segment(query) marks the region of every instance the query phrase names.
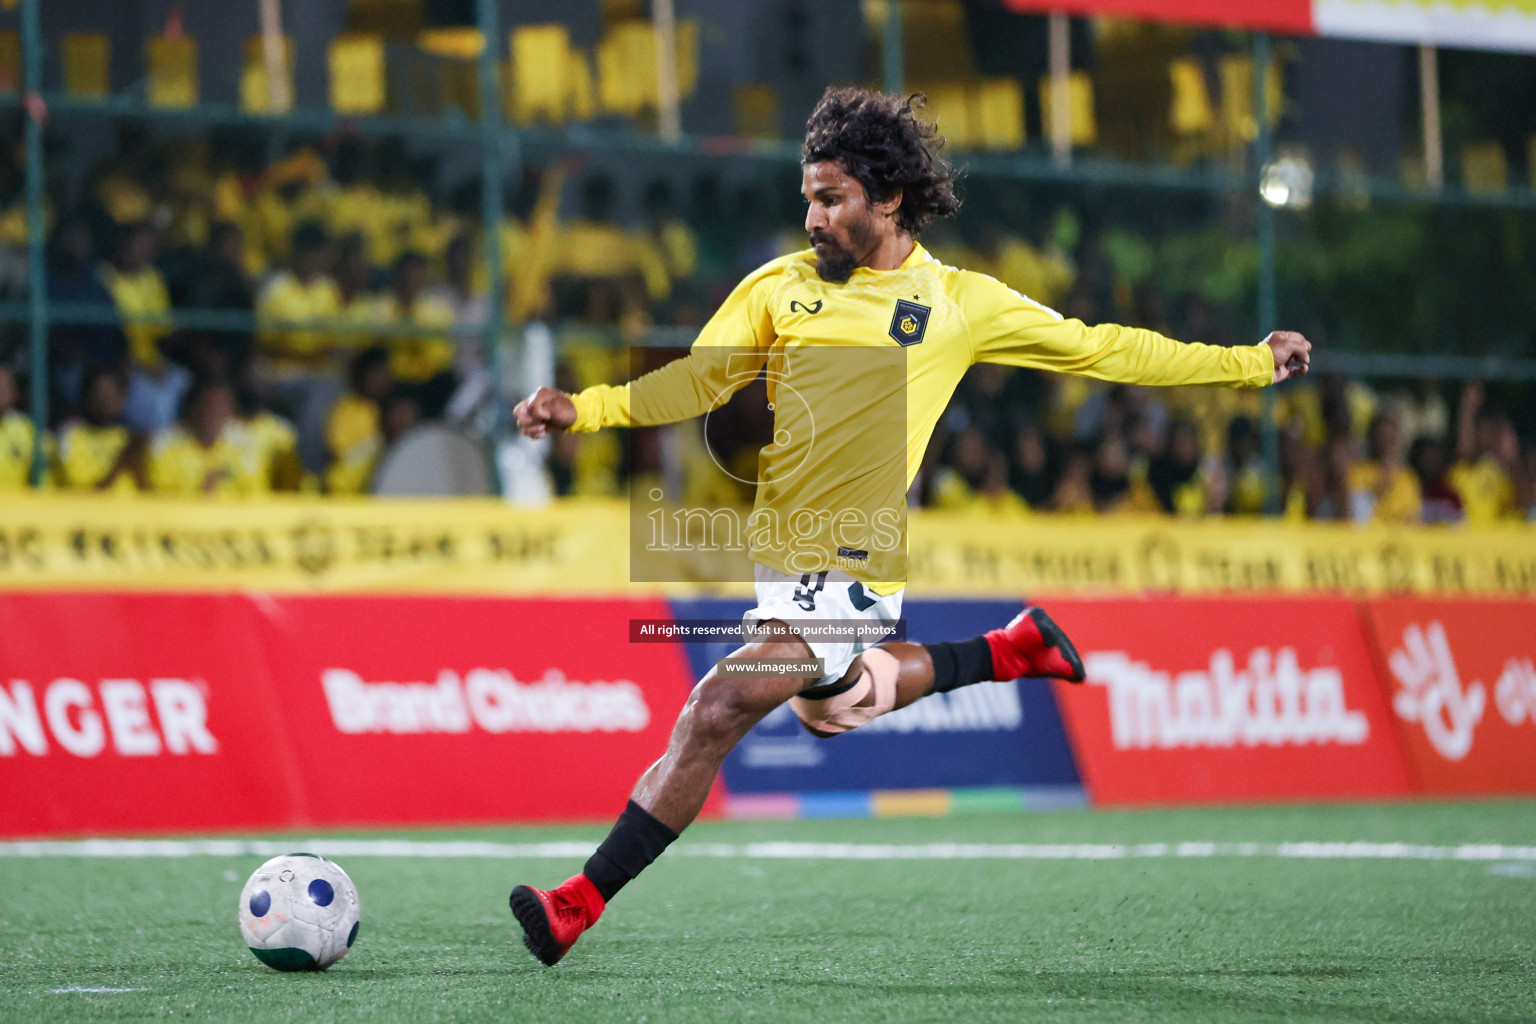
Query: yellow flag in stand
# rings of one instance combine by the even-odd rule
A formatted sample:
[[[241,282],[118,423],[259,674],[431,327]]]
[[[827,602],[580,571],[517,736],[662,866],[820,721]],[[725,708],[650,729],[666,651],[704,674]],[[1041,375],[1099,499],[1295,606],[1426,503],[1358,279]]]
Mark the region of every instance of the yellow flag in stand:
[[[585,50],[579,47],[572,47],[569,52],[567,68],[569,80],[568,88],[571,116],[577,121],[589,121],[597,114],[597,92],[590,60]]]
[[[1180,57],[1170,61],[1169,72],[1172,95],[1169,118],[1170,126],[1176,133],[1183,135],[1200,134],[1211,130],[1215,122],[1214,111],[1201,62],[1197,59]]]
[[[700,26],[697,19],[690,18],[678,22],[676,28],[675,57],[678,93],[680,98],[686,98],[692,96],[696,90],[699,71],[699,52]]]
[[[417,36],[417,45],[423,51],[447,58],[466,61],[477,61],[483,49],[483,37],[478,29],[462,27],[429,29]]]
[[[385,104],[385,50],[382,36],[371,34],[344,34],[335,38],[329,46],[330,102],[334,111],[343,114],[373,114],[381,111]]]
[[[478,60],[484,48],[484,37],[478,29],[465,27],[429,29],[418,34],[416,40],[419,50],[438,59],[430,65],[436,80],[437,94],[436,103],[428,106],[441,114],[455,109],[470,119],[479,117],[480,95],[478,76]],[[382,83],[383,68],[381,55],[380,74]]]
[[[735,86],[733,90],[733,103],[736,134],[754,138],[777,139],[781,132],[781,113],[778,94],[770,85],[755,83]]]
[[[1091,146],[1097,141],[1097,132],[1092,81],[1087,72],[1079,70],[1070,73],[1066,82],[1070,128],[1070,141],[1072,146]],[[1055,106],[1052,78],[1048,75],[1040,78],[1040,92],[1043,128],[1043,135],[1049,138],[1051,134],[1051,119]]]
[[[19,90],[21,79],[21,59],[19,34],[14,31],[0,31],[0,93],[14,93]]]
[[[632,19],[616,23],[604,36],[597,49],[598,97],[603,110],[632,116],[658,105],[657,58],[657,37],[653,23],[646,19]],[[687,98],[695,92],[698,78],[699,23],[692,18],[677,23],[674,41],[674,57],[676,84],[679,98]]]
[[[514,118],[518,123],[528,124],[540,118],[558,121],[564,120],[569,86],[570,41],[568,31],[562,24],[524,26],[512,31],[509,42],[513,80]]]
[[[273,111],[262,36],[258,35],[247,38],[244,49],[244,61],[240,82],[241,109],[248,113],[282,113],[292,108],[294,95],[293,76],[293,43],[291,38],[285,36],[282,41],[281,54],[282,73],[286,80],[286,95],[289,105],[283,110]]]
[[[1026,142],[1023,89],[1019,82],[1011,78],[985,78],[975,86],[972,125],[974,140],[987,149],[1000,150],[1020,149]]]
[[[948,147],[955,149],[970,149],[974,140],[973,122],[970,91],[965,84],[957,82],[939,82],[930,84],[926,83],[914,91],[922,92],[927,98],[927,104],[922,116],[934,120]]]
[[[146,41],[145,54],[148,68],[147,101],[151,106],[182,108],[195,106],[199,99],[198,50],[196,41],[189,37],[153,37]]]
[[[1252,57],[1244,55],[1229,55],[1221,58],[1218,65],[1222,96],[1222,114],[1227,137],[1232,140],[1251,140],[1257,137],[1257,123],[1254,111],[1254,71]],[[1272,60],[1265,74],[1265,102],[1267,119],[1272,127],[1278,121],[1284,99],[1279,64]]]
[[[1506,190],[1508,183],[1508,161],[1503,145],[1496,141],[1485,141],[1468,144],[1462,151],[1461,160],[1463,185],[1469,192],[1500,192]]]
[[[111,45],[109,36],[103,33],[72,32],[64,34],[61,43],[64,89],[67,95],[90,98],[106,98],[110,92]]]
[[[605,111],[631,116],[656,105],[656,45],[654,31],[650,21],[637,19],[619,23],[604,36],[598,47],[597,56],[600,104]]]

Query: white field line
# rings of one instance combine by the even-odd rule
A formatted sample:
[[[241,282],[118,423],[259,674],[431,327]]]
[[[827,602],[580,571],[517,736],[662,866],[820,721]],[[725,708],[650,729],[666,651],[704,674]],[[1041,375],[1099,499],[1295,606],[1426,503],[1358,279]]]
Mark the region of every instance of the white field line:
[[[1174,858],[1270,858],[1323,860],[1365,860],[1536,861],[1536,846],[1473,844],[1446,846],[1373,842],[1309,842],[1263,843],[1196,842],[1139,844],[891,844],[771,842],[741,844],[684,842],[673,848],[672,856],[720,858],[806,860],[1104,860]],[[381,857],[451,859],[553,859],[584,858],[592,852],[598,837],[591,840],[532,843],[502,843],[482,841],[311,838],[299,840],[108,840],[0,842],[0,857],[177,858],[196,856],[271,856],[305,850],[331,857]]]
[[[99,994],[117,994],[144,991],[147,989],[134,988],[69,986],[71,987],[57,988],[50,990],[50,994],[69,994],[76,993]]]

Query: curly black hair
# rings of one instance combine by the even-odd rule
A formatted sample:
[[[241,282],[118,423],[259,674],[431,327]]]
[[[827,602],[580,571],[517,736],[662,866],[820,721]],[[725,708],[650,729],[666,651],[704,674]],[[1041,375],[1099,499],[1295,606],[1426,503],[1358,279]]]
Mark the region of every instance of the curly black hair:
[[[903,199],[896,215],[901,228],[915,237],[935,218],[953,216],[962,204],[955,192],[956,170],[938,153],[945,143],[934,123],[918,119],[913,111],[927,102],[922,94],[907,96],[852,87],[828,87],[808,119],[802,150],[802,165],[833,160],[862,185],[871,201],[882,202],[900,189]]]

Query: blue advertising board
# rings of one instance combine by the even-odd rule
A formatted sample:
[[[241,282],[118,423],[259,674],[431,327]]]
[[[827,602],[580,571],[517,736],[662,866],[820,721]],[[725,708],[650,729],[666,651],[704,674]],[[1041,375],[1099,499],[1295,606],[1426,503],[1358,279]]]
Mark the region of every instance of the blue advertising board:
[[[805,731],[786,705],[767,716],[729,755],[724,766],[726,789],[735,795],[995,787],[1078,787],[1080,780],[1050,688],[1044,681],[1021,680],[1009,683],[985,683],[927,697],[849,733],[822,740]],[[960,641],[1007,623],[1020,609],[1019,602],[917,600],[903,604],[908,639],[918,642]],[[748,606],[743,600],[672,601],[673,614],[680,619],[737,619]],[[696,676],[700,676],[738,645],[732,643],[701,643],[684,645]]]

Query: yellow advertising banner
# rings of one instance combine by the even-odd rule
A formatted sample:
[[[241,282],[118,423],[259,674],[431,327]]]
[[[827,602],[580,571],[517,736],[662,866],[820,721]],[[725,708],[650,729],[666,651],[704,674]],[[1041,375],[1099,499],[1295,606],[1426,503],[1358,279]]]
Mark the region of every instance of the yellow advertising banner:
[[[1441,527],[1399,527],[1229,519],[1191,521],[1157,517],[1041,517],[997,519],[982,515],[912,514],[909,576],[918,590],[947,594],[1034,594],[1109,595],[1133,593],[1221,594],[1226,593],[1465,594],[1515,596],[1536,594],[1536,528],[1520,524],[1474,531]]]
[[[494,500],[289,499],[247,503],[24,494],[0,501],[0,589],[144,589],[251,590],[290,593],[345,592],[410,592],[595,594],[650,593],[748,595],[748,584],[631,584],[629,575],[632,522],[622,501],[568,501],[540,509],[515,508]],[[1312,593],[1536,596],[1536,527],[1519,524],[1479,530],[1283,523],[1232,519],[1191,522],[1164,518],[1009,516],[913,512],[910,518],[910,579],[912,596],[1119,595],[1141,593]]]

